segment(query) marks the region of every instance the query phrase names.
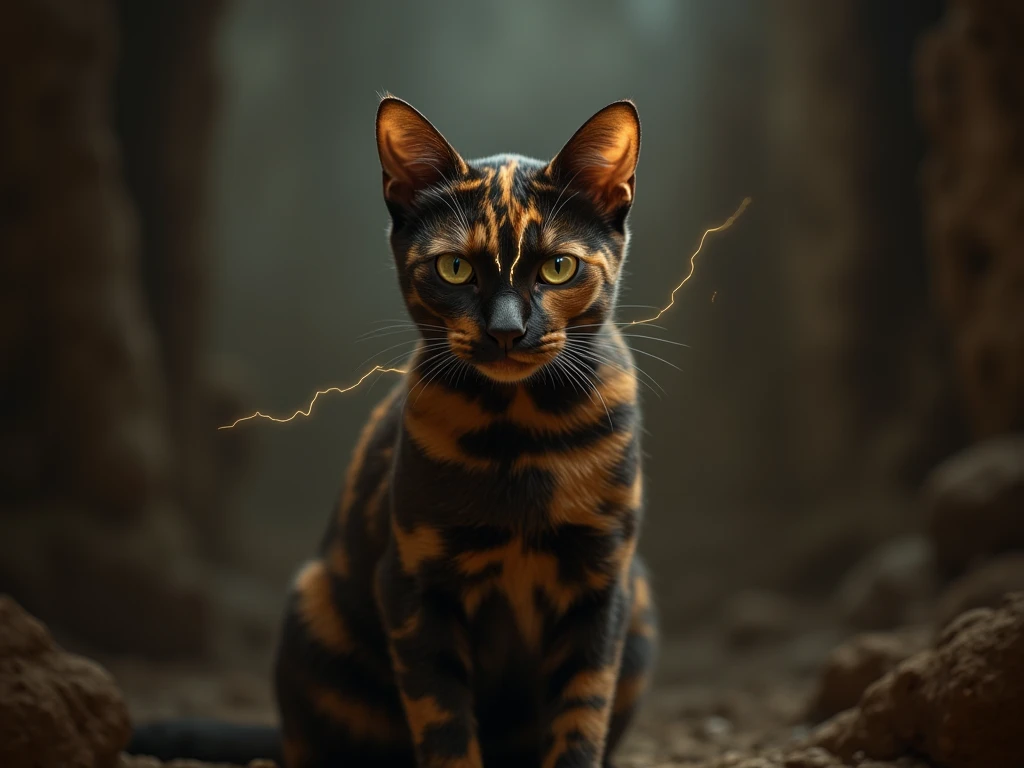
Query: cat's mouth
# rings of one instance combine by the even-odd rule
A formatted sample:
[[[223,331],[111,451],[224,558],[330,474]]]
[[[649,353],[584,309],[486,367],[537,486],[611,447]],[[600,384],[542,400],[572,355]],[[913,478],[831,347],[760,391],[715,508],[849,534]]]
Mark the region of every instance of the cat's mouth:
[[[537,346],[526,349],[514,349],[498,356],[488,356],[489,359],[482,359],[478,356],[470,360],[479,371],[490,379],[504,383],[513,383],[524,380],[532,376],[544,366],[552,362],[557,356],[564,345],[564,333],[552,333],[542,338]]]
[[[513,383],[529,377],[535,373],[544,363],[534,359],[525,360],[511,352],[507,357],[492,361],[475,363],[476,367],[489,378],[505,383]],[[535,358],[532,354],[529,358]]]

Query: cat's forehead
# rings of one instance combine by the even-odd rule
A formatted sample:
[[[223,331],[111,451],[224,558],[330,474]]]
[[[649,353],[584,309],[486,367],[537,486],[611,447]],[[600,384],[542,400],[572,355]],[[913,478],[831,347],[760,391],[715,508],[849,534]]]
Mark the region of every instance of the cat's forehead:
[[[531,207],[537,196],[547,186],[546,163],[535,159],[513,154],[503,154],[468,162],[469,170],[466,186],[475,188],[481,193],[477,197],[478,204],[492,209],[498,218],[518,219]]]

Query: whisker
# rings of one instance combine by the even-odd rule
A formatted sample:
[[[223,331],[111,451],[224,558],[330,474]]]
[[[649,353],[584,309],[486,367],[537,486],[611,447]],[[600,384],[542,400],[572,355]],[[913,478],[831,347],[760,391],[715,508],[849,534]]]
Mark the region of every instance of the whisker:
[[[691,345],[676,341],[662,338],[636,334],[620,333],[621,338],[637,338],[650,340],[690,349]]]
[[[422,395],[425,392],[431,381],[435,379],[443,372],[451,368],[455,364],[459,362],[460,359],[451,354],[450,359],[446,360],[444,364],[435,370],[433,374],[426,381],[420,391],[413,403],[415,404]]]
[[[413,328],[404,328],[406,329],[390,330],[379,332],[375,332],[356,339],[355,342],[360,343],[370,340],[406,333],[410,333],[414,332],[419,333],[426,338],[437,337],[445,334],[439,330],[428,330]]]
[[[662,394],[667,394],[663,387],[646,371],[634,362],[629,363],[630,370],[623,368],[618,361],[597,352],[592,349],[583,348],[572,350],[578,356],[591,361],[599,365],[603,364],[615,369],[624,374],[633,376],[637,383],[645,387],[660,399]],[[639,374],[643,378],[638,378],[635,374]]]
[[[642,375],[652,383],[650,384],[642,379],[637,379],[637,381],[645,386],[660,399],[661,394],[653,388],[655,387],[663,394],[667,394],[663,387],[645,370],[634,361],[630,360],[629,365],[633,371]],[[598,354],[593,348],[584,348],[575,351],[579,354],[587,354],[594,358],[594,360],[608,365],[617,369],[628,376],[631,372],[621,367],[619,362],[607,356]]]
[[[682,372],[682,369],[670,362],[652,353],[629,346],[630,351],[650,357],[663,363],[673,368],[678,371]],[[595,346],[608,349],[614,349],[614,346],[605,341],[600,343],[586,340],[578,340],[577,343]]]
[[[564,327],[563,331],[568,331],[583,328],[592,328],[605,326],[612,327],[619,327],[633,325],[637,324],[626,321],[621,322],[615,321],[606,321],[601,323],[584,324]],[[644,326],[647,328],[654,328],[660,330],[669,330],[663,326],[645,323]]]
[[[371,360],[391,350],[418,343],[422,340],[420,338],[407,340],[377,351],[362,361],[359,365],[360,368]],[[435,349],[448,344],[447,338],[443,340],[433,340],[424,345],[422,349]]]
[[[576,364],[574,356],[571,353],[566,355],[563,361],[566,367],[566,373],[574,375],[576,379],[580,381],[585,385],[589,385],[590,383],[586,376],[584,371]],[[582,389],[583,394],[588,394],[592,402],[595,402],[593,395],[588,392],[589,387]]]
[[[577,364],[570,359],[569,364],[577,369],[584,379],[590,386],[592,390],[599,398],[604,408],[610,429],[614,429],[614,425],[607,405],[599,388],[586,372],[587,371],[581,369]]]
[[[553,361],[556,365],[560,375],[560,380],[563,372],[565,375],[565,380],[569,381],[581,394],[587,394],[585,390],[580,387],[578,381],[572,376],[570,371],[565,365],[565,360],[561,355]]]
[[[372,321],[371,325],[378,325],[391,323],[398,324],[404,324],[415,325],[425,327],[431,327],[444,328],[447,326],[428,323],[421,323],[407,316],[406,317],[392,318],[385,318]]]
[[[466,364],[465,361],[457,357],[455,357],[457,364],[450,372],[445,374],[443,381],[453,388],[456,387],[456,378],[462,375],[463,369]]]
[[[423,324],[407,322],[405,323],[396,323],[387,325],[373,329],[356,337],[357,340],[394,329],[411,330],[436,331],[448,331],[447,327],[427,324]]]

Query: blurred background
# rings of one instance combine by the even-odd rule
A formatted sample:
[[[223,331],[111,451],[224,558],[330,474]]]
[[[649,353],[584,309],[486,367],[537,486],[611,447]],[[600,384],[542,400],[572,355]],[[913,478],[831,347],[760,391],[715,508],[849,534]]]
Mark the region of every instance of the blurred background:
[[[665,679],[721,672],[720,660],[758,633],[798,634],[806,667],[815,665],[841,627],[899,625],[909,604],[967,566],[943,561],[921,490],[937,464],[973,443],[1024,427],[1024,355],[1020,80],[1008,11],[972,2],[607,0],[401,3],[93,0],[87,3],[13,3],[0,13],[2,163],[0,211],[0,584],[71,646],[108,660],[127,689],[152,692],[152,676],[172,668],[181,696],[166,707],[137,694],[138,711],[207,710],[210,669],[244,676],[228,698],[262,711],[277,618],[290,575],[320,540],[359,428],[387,382],[319,400],[311,418],[278,425],[256,419],[224,432],[215,428],[253,411],[289,415],[321,387],[352,383],[402,337],[363,342],[357,337],[404,313],[387,245],[373,124],[378,95],[388,90],[418,107],[466,158],[510,151],[547,159],[598,109],[617,98],[635,99],[644,128],[624,304],[664,306],[703,230],[724,220],[749,195],[754,203],[731,231],[709,237],[692,277],[654,335],[690,346],[636,343],[679,369],[645,357],[637,361],[666,392],[645,394],[648,511],[641,546],[653,571],[666,633]],[[726,626],[698,653],[691,638]],[[805,632],[802,615],[829,615]],[[620,310],[621,319],[646,316],[635,306]]]

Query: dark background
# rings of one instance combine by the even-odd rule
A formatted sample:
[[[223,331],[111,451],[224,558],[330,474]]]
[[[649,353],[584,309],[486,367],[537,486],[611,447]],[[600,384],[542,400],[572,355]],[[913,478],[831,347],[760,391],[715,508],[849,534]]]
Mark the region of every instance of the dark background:
[[[644,317],[667,302],[704,230],[725,220],[747,195],[754,203],[731,230],[709,237],[692,278],[652,335],[687,344],[685,348],[637,340],[637,347],[668,360],[637,359],[666,393],[644,395],[648,511],[641,546],[650,564],[667,634],[666,668],[689,664],[673,646],[727,616],[757,622],[781,600],[805,606],[829,605],[850,570],[881,543],[922,531],[921,484],[938,462],[977,439],[1021,429],[1024,422],[1021,303],[1000,286],[1020,261],[1019,220],[1012,206],[978,217],[1008,186],[1017,86],[997,73],[1011,47],[998,14],[927,0],[884,2],[601,0],[542,2],[100,2],[80,6],[16,2],[0,14],[2,144],[0,339],[0,584],[71,646],[109,659],[131,693],[156,669],[239,669],[263,682],[289,574],[313,551],[333,506],[354,440],[384,382],[319,400],[311,418],[280,425],[253,419],[229,431],[215,429],[257,409],[277,415],[304,408],[316,389],[348,383],[395,354],[401,335],[360,342],[359,336],[404,313],[387,246],[373,123],[379,94],[387,90],[417,106],[467,158],[509,151],[547,159],[598,109],[617,98],[635,99],[644,128],[626,286],[620,320]],[[183,674],[188,709],[201,710],[206,677]]]

